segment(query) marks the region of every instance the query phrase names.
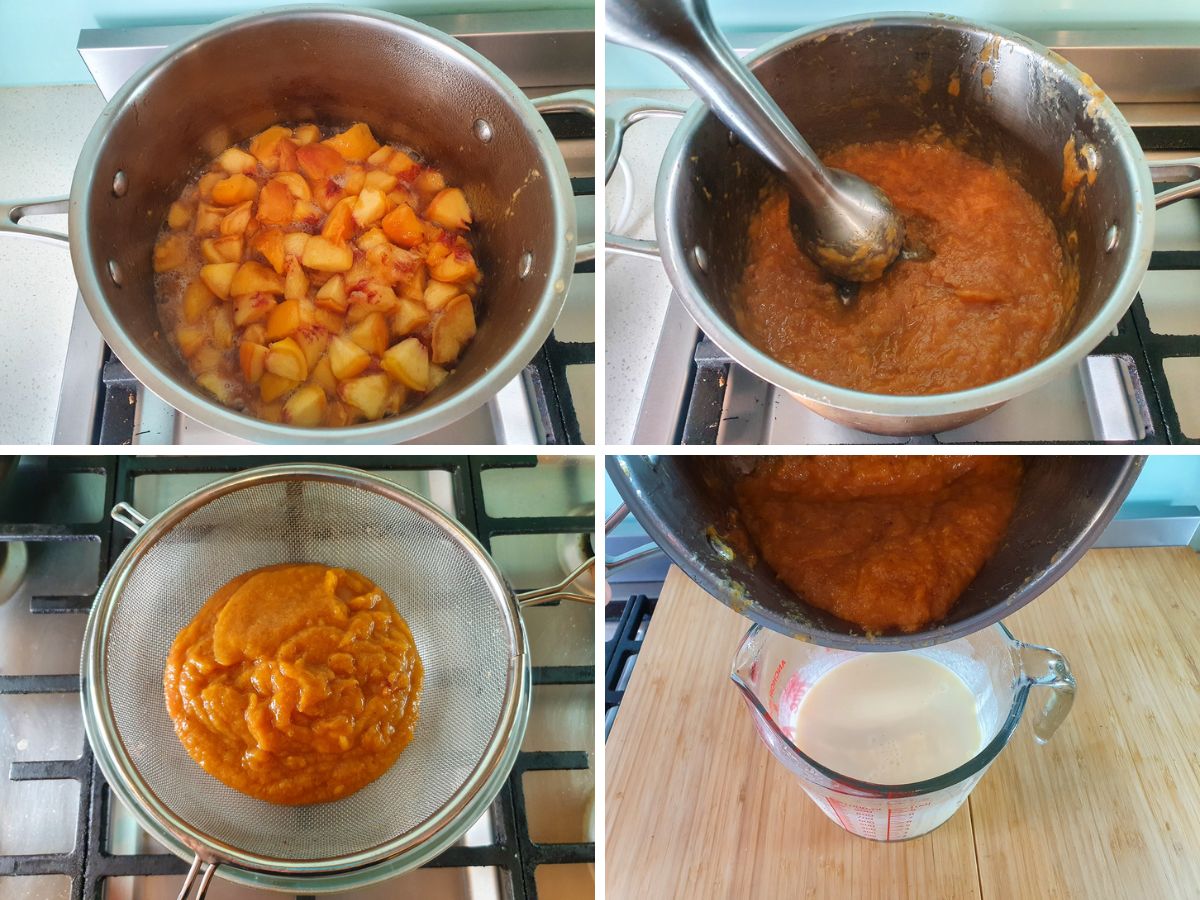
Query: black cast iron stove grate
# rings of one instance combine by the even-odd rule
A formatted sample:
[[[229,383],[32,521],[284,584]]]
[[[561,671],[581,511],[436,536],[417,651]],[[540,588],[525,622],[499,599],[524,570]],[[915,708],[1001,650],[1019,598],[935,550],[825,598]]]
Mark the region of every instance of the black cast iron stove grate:
[[[612,632],[605,642],[605,739],[610,732],[644,639],[644,635],[657,604],[657,598],[650,598],[642,593],[623,600],[610,601],[605,608],[606,629]]]
[[[107,879],[125,876],[184,875],[188,864],[171,854],[113,854],[109,852],[111,794],[85,739],[81,756],[74,760],[16,761],[3,776],[15,781],[68,779],[78,782],[80,797],[72,852],[0,856],[0,876],[61,875],[71,879],[71,900],[102,900]],[[44,484],[17,485],[8,507],[25,509],[20,500],[30,500],[55,480],[74,474],[93,474],[105,478],[103,520],[79,525],[0,523],[0,541],[86,541],[100,544],[100,561],[96,587],[130,539],[123,528],[115,528],[107,513],[117,501],[132,501],[134,480],[140,475],[231,472],[278,462],[331,461],[300,457],[274,460],[266,457],[52,457],[46,460]],[[510,776],[490,808],[496,837],[491,845],[452,847],[427,865],[435,867],[494,867],[500,875],[502,896],[516,900],[537,898],[535,871],[539,865],[595,862],[595,844],[541,844],[531,841],[523,785],[524,772],[551,770],[587,770],[590,765],[585,751],[521,752]],[[593,532],[592,517],[491,517],[486,510],[481,474],[488,469],[536,466],[534,457],[383,457],[339,457],[333,462],[363,469],[443,470],[451,475],[455,508],[461,521],[490,552],[494,536]],[[77,694],[81,688],[78,675],[0,675],[0,694]],[[594,683],[594,666],[534,666],[533,685],[574,685]],[[32,597],[30,611],[42,613],[87,614],[93,595]]]

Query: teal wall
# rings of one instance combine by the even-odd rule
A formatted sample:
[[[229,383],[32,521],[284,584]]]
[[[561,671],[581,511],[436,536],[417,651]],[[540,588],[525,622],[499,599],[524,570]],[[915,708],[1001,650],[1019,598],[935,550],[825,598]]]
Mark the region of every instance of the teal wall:
[[[75,48],[81,28],[109,28],[154,25],[206,24],[229,16],[275,6],[288,5],[296,0],[0,0],[0,86],[85,83],[92,80]],[[408,0],[362,0],[353,4],[326,1],[336,3],[378,9],[414,16],[485,11],[533,10],[551,8],[593,8],[591,0]]]
[[[1183,24],[1200,25],[1200,0],[1151,0],[1139,3],[1126,0],[960,0],[956,2],[897,0],[851,0],[839,3],[786,0],[709,0],[716,21],[736,43],[738,32],[782,32],[828,20],[872,13],[920,10],[951,14],[1016,30],[1101,28],[1106,29]],[[663,65],[645,54],[608,44],[606,48],[606,85],[610,88],[656,88],[683,87],[682,83]]]

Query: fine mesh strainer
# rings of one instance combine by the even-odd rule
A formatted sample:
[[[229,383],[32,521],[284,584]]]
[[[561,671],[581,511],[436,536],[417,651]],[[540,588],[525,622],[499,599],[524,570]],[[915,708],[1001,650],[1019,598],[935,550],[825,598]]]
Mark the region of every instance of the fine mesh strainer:
[[[450,845],[483,814],[508,775],[523,738],[530,696],[530,662],[519,606],[564,599],[593,601],[568,586],[593,564],[590,560],[556,586],[516,596],[482,546],[456,522],[407,489],[355,469],[299,463],[249,470],[204,487],[149,521],[126,504],[117,505],[112,517],[137,533],[99,589],[85,635],[82,664],[84,721],[89,739],[109,784],[151,835],[194,864],[179,896],[185,897],[197,879],[201,898],[214,872],[241,883],[299,893],[343,890],[387,878],[421,864]],[[410,626],[425,670],[420,716],[412,742],[383,776],[349,797],[321,805],[286,807],[250,798],[209,776],[190,758],[177,738],[163,698],[163,673],[171,643],[211,594],[239,574],[266,565],[295,560],[356,569],[384,588]]]

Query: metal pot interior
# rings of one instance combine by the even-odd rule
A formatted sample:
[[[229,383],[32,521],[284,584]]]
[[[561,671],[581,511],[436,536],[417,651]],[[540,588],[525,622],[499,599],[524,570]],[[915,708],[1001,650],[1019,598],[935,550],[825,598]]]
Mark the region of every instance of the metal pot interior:
[[[1122,456],[1028,456],[1018,504],[1006,535],[993,557],[986,563],[944,620],[921,632],[867,637],[859,628],[805,603],[760,560],[751,566],[742,554],[732,553],[720,535],[729,533],[730,511],[737,508],[733,487],[737,474],[751,469],[758,457],[657,457],[623,456],[609,460],[609,473],[623,498],[646,531],[684,572],[717,599],[765,627],[827,646],[866,651],[907,649],[944,642],[976,631],[1007,616],[1037,596],[1073,565],[1114,515],[1140,470],[1143,458]]]
[[[83,206],[85,233],[71,235],[80,285],[101,295],[119,330],[181,389],[212,405],[161,332],[152,286],[151,250],[168,207],[197,170],[223,149],[277,122],[313,121],[326,126],[366,121],[380,141],[399,141],[442,167],[449,183],[463,187],[478,221],[473,235],[485,280],[477,312],[479,332],[450,379],[417,409],[454,397],[515,352],[514,346],[566,291],[558,285],[568,246],[558,174],[562,161],[547,154],[513,100],[486,71],[439,39],[392,16],[323,9],[267,14],[219,26],[172,53],[117,107],[115,100],[102,116],[106,131],[81,160],[72,201]],[[114,196],[113,179],[123,171],[129,188],[123,196]],[[477,119],[489,123],[492,136],[486,143],[474,133]],[[121,285],[114,284],[108,272],[111,260],[120,268]],[[522,279],[519,261],[528,252],[532,270]],[[544,332],[519,364],[524,364],[545,338]],[[537,121],[551,153],[556,153],[541,120]]]
[[[852,142],[910,137],[935,127],[980,159],[1003,159],[1054,220],[1063,245],[1077,261],[1081,286],[1077,311],[1065,339],[1080,333],[1107,305],[1132,301],[1113,293],[1124,271],[1138,264],[1139,242],[1129,238],[1142,214],[1134,199],[1144,163],[1124,124],[1107,114],[1098,91],[1071,78],[1061,57],[1039,53],[1012,39],[949,18],[929,16],[884,18],[845,23],[791,37],[757,54],[750,68],[818,153]],[[762,188],[776,179],[762,161],[710,113],[682,125],[658,188],[663,189],[671,166],[669,195],[660,197],[658,230],[670,268],[689,282],[681,291],[732,334],[738,332],[732,304],[747,258],[748,223],[758,205]],[[1073,137],[1080,167],[1085,153],[1095,162],[1096,180],[1064,206],[1064,148]],[[708,263],[703,271],[692,256],[694,247],[703,248]],[[1110,225],[1121,232],[1114,249],[1108,251]],[[728,352],[743,356],[717,333],[712,335]]]

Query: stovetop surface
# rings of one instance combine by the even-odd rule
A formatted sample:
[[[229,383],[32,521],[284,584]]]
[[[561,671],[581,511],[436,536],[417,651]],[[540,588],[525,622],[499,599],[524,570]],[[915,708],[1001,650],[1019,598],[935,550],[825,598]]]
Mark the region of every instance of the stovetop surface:
[[[238,469],[269,463],[268,458],[27,457],[0,487],[0,547],[9,561],[25,559],[26,573],[12,596],[0,597],[0,898],[174,898],[187,866],[152,840],[110,792],[84,740],[79,698],[79,663],[86,612],[101,578],[128,541],[123,529],[107,518],[113,503],[126,499],[151,516],[191,491]],[[427,866],[376,886],[340,895],[355,898],[397,897],[566,898],[593,896],[593,752],[594,668],[592,607],[573,602],[526,609],[523,616],[531,647],[534,686],[529,725],[515,769],[486,815],[452,848]],[[370,469],[418,493],[457,517],[480,539],[517,590],[555,583],[591,550],[594,521],[594,470],[591,458],[338,457],[335,462]],[[213,898],[279,897],[216,879]],[[0,564],[0,587],[6,583],[5,566]]]

